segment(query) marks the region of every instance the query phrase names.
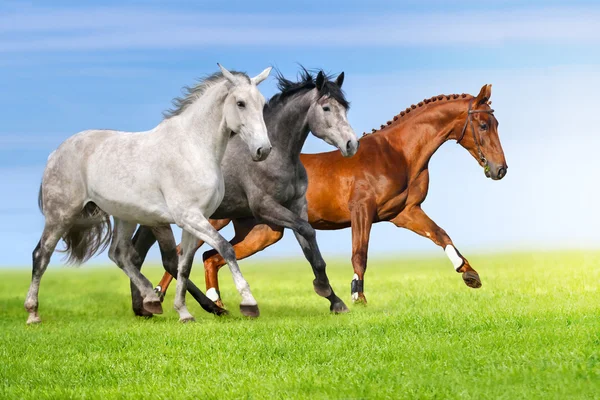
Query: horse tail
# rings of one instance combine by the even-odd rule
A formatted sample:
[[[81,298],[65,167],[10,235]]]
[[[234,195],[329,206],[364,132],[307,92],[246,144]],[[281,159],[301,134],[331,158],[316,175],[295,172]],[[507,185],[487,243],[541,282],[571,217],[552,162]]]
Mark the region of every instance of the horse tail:
[[[78,265],[83,263],[98,253],[100,253],[106,249],[110,243],[112,238],[112,230],[110,216],[102,210],[93,202],[88,202],[83,209],[69,230],[64,234],[62,238],[65,243],[65,248],[58,251],[66,253],[66,263]]]

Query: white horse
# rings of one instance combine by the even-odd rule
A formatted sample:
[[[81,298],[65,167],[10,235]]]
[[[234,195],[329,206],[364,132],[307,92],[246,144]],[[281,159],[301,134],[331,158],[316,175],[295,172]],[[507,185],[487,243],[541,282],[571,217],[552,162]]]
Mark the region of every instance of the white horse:
[[[175,107],[159,125],[150,131],[132,133],[107,130],[92,130],[81,132],[67,139],[49,158],[42,180],[39,202],[45,217],[45,226],[40,240],[33,254],[32,280],[24,306],[29,313],[27,324],[41,322],[38,312],[38,295],[40,282],[58,242],[62,237],[71,262],[82,263],[110,244],[109,256],[128,276],[142,293],[144,308],[153,313],[162,313],[160,301],[152,286],[131,261],[136,255],[130,240],[138,223],[159,228],[174,222],[182,228],[182,256],[179,261],[175,305],[182,322],[193,320],[185,304],[185,293],[193,257],[186,256],[195,250],[198,239],[206,241],[227,260],[236,286],[242,298],[240,307],[253,313],[257,312],[257,304],[246,281],[239,270],[232,247],[211,225],[207,220],[223,200],[224,190],[221,162],[230,136],[238,134],[249,147],[253,160],[262,161],[267,157],[271,149],[263,116],[264,98],[256,86],[268,77],[271,67],[252,79],[242,73],[228,71],[219,65],[221,72],[209,76],[187,91],[187,95],[175,101]],[[109,216],[113,216],[115,225],[111,235]]]

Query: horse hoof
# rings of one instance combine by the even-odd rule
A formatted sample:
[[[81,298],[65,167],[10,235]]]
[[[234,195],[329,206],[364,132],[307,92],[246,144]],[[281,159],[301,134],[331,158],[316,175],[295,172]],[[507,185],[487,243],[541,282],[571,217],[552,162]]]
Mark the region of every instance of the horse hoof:
[[[205,310],[215,315],[219,316],[228,315],[229,313],[228,311],[217,304],[217,302],[214,302],[206,309]]]
[[[229,315],[229,311],[225,309],[221,308],[217,308],[213,313],[218,316],[225,316]]]
[[[195,318],[193,316],[189,315],[190,316],[180,317],[179,321],[182,323],[195,322]]]
[[[467,271],[462,273],[462,276],[464,281],[466,285],[472,288],[480,288],[482,285],[481,281],[477,272],[473,271]]]
[[[352,298],[353,304],[358,305],[366,306],[367,305],[367,301],[365,296],[361,293],[354,293],[352,296]]]
[[[323,297],[327,297],[331,296],[332,292],[331,286],[327,283],[324,284],[319,282],[315,279],[313,282],[314,291],[320,296]]]
[[[144,310],[152,314],[162,314],[163,312],[162,306],[160,300],[153,300],[149,301],[145,301],[143,302],[143,306]]]
[[[229,314],[228,310],[224,308],[222,303],[219,298],[214,304],[213,310],[212,313],[218,316],[220,316],[229,315]]]
[[[28,317],[27,324],[28,325],[33,325],[38,324],[42,322],[40,317],[36,315],[31,315]]]
[[[225,307],[221,299],[219,299],[214,302],[218,307],[219,307],[223,309],[225,309]]]
[[[348,313],[349,311],[348,307],[340,300],[339,301],[332,304],[330,308],[330,311],[336,314]]]
[[[134,309],[133,311],[135,316],[140,317],[150,318],[154,315],[153,314],[149,312],[142,308],[143,309]]]
[[[247,317],[254,318],[258,317],[261,314],[257,305],[240,305],[240,310],[242,314],[243,315]]]

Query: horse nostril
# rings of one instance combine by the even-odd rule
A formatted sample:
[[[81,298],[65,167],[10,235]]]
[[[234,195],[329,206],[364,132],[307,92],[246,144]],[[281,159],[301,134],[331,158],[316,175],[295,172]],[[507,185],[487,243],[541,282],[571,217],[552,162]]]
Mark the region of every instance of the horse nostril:
[[[256,156],[257,160],[263,160],[267,158],[272,148],[271,146],[265,148],[263,147],[259,147],[256,152]]]
[[[353,153],[353,150],[357,150],[358,148],[358,143],[357,141],[356,149],[354,149],[354,145],[352,140],[349,140],[346,144],[346,149],[347,153]]]
[[[506,168],[504,167],[500,167],[498,170],[497,175],[498,179],[502,179],[506,174]]]

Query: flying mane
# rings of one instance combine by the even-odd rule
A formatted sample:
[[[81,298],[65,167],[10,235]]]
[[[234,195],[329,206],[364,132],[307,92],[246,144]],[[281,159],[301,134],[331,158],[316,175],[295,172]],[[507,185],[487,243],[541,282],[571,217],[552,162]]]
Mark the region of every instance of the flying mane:
[[[464,93],[462,94],[455,94],[445,95],[441,94],[424,100],[418,103],[417,105],[413,104],[405,110],[394,116],[392,120],[387,121],[385,125],[381,125],[379,129],[374,128],[368,133],[364,132],[362,136],[367,136],[373,134],[382,130],[393,124],[395,125],[399,121],[413,110],[434,102],[447,101],[453,100],[461,98],[469,98],[474,97]]]
[[[339,102],[344,107],[348,109],[350,105],[342,90],[333,80],[333,76],[327,74],[321,70],[311,72],[305,68],[301,66],[301,70],[299,73],[299,81],[294,82],[285,78],[280,71],[277,71],[277,88],[281,91],[272,97],[268,103],[271,108],[283,102],[294,95],[303,92],[316,88],[316,73],[313,77],[314,72],[322,72],[325,77],[325,81],[322,88],[319,93],[319,97],[328,96]]]
[[[174,98],[172,102],[174,108],[166,110],[163,114],[164,118],[167,119],[179,115],[188,107],[206,92],[211,87],[221,82],[226,79],[221,72],[216,72],[198,80],[196,84],[192,86],[185,86],[182,88],[183,96]],[[250,79],[246,73],[235,71],[230,71],[233,75],[245,78],[250,84]]]

